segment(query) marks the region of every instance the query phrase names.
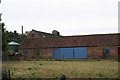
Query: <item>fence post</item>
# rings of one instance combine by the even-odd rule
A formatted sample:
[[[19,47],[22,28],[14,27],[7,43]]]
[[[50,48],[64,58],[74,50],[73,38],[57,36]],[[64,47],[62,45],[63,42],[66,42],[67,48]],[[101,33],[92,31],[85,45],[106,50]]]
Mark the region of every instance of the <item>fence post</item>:
[[[8,70],[8,76],[9,80],[11,79],[10,74],[10,70]]]

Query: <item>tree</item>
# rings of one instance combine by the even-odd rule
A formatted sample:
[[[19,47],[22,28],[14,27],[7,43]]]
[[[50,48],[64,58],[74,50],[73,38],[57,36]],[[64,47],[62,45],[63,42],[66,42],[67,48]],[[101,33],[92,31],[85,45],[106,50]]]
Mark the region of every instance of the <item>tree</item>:
[[[14,41],[18,43],[19,43],[27,36],[25,34],[21,34],[17,33],[16,29],[14,32],[10,31],[11,32],[7,31],[6,32],[7,36],[6,34],[7,40],[8,43],[12,41]]]
[[[4,25],[5,27],[5,23],[1,23],[2,25],[2,32],[6,31],[5,30]]]
[[[1,36],[2,40],[2,43],[1,42],[0,44],[2,44],[2,49],[2,50],[4,54],[8,49],[8,43],[12,41],[14,41],[19,43],[27,36],[24,34],[18,34],[16,30],[13,31],[15,32],[9,31],[11,32],[8,31],[4,28],[5,24],[3,23],[1,23],[1,27],[3,27],[1,29],[2,33],[1,31],[2,38]]]
[[[17,32],[18,31],[14,30],[14,34],[17,34]]]
[[[25,31],[25,35],[27,36],[30,32],[31,31]]]
[[[2,50],[4,53],[7,49],[8,51],[8,48],[6,36],[5,28],[4,27],[5,25],[6,24],[2,23]]]

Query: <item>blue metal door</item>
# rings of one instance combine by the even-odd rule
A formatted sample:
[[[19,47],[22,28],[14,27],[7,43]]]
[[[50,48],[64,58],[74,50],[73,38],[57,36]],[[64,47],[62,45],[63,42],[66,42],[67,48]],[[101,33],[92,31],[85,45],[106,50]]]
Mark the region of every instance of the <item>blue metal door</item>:
[[[60,58],[60,53],[59,49],[54,49],[53,52],[53,58],[57,59]]]
[[[28,50],[25,50],[24,55],[24,56],[28,56]]]
[[[53,52],[53,58],[58,59],[82,59],[87,58],[87,47],[79,47],[77,48],[66,48],[54,49]]]
[[[61,58],[66,59],[73,59],[73,48],[60,48],[60,52]]]
[[[81,47],[77,48],[74,48],[74,58],[82,58],[80,59],[84,58],[87,58],[87,47]]]

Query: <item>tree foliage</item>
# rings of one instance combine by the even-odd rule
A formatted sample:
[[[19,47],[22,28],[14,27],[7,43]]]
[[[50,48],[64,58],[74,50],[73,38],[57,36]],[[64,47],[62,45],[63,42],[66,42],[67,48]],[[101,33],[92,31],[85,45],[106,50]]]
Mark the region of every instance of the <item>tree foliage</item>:
[[[5,30],[4,25],[5,27],[5,23],[1,23],[2,27],[2,32],[6,31]]]
[[[8,32],[7,30],[6,34],[7,32],[7,42],[15,41],[16,42],[20,43],[26,36],[23,34],[18,34],[17,31],[11,32],[12,31]]]
[[[2,50],[3,52],[8,50],[8,43],[12,41],[14,41],[18,43],[19,43],[27,36],[25,34],[21,34],[17,33],[16,29],[14,32],[10,31],[11,32],[7,31],[4,27],[5,25],[6,24],[2,23]]]

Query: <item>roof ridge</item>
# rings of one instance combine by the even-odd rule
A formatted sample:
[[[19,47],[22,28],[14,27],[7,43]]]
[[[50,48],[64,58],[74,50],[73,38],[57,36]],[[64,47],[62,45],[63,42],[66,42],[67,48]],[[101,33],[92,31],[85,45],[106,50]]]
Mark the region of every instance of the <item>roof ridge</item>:
[[[39,31],[32,29],[32,31],[33,31],[46,34],[53,35],[52,33],[48,33],[40,31]]]
[[[101,34],[93,34],[81,35],[75,35],[63,36],[66,37],[73,37],[86,36],[96,36],[100,35],[98,36],[103,35],[120,35],[120,33],[105,33]]]

